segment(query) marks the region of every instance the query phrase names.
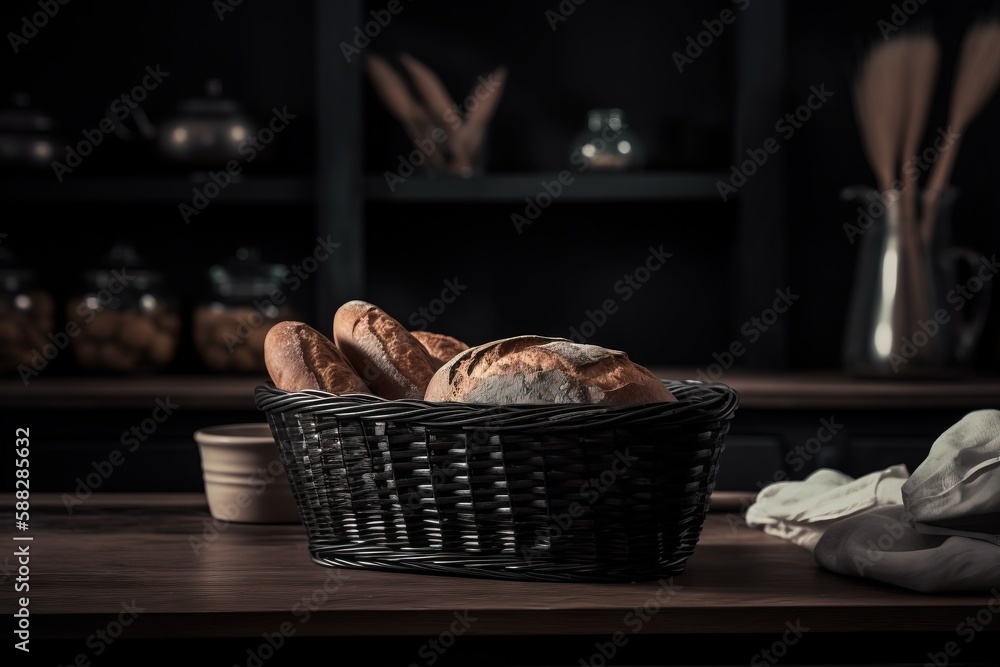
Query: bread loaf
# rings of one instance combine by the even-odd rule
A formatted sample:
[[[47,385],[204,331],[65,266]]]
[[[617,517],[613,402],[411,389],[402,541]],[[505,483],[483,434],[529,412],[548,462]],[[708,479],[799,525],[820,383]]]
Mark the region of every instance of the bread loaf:
[[[417,339],[397,321],[372,303],[356,300],[345,303],[336,312],[333,325],[333,334],[336,345],[357,371],[372,393],[387,399],[422,399],[426,388],[437,367],[430,355]]]
[[[423,346],[435,363],[435,370],[449,361],[462,351],[469,349],[469,345],[450,336],[424,331],[413,331],[412,334]]]
[[[326,336],[302,322],[286,321],[275,325],[268,331],[264,344],[264,357],[266,367],[271,379],[277,388],[293,392],[309,389],[315,389],[337,394],[360,393],[371,393],[345,357]]]
[[[489,343],[463,351],[439,369],[431,379],[424,396],[425,400],[490,404],[535,403],[579,403],[609,406],[618,406],[677,400],[667,388],[648,370],[630,360],[626,353],[592,345],[578,344],[566,339],[535,336],[519,336]]]

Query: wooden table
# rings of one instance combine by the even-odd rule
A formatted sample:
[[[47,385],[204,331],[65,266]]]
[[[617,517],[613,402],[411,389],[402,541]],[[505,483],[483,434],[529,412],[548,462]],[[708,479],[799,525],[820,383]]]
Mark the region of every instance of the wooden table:
[[[949,665],[989,654],[996,663],[1000,616],[967,644],[955,634],[957,624],[989,607],[990,595],[927,596],[869,581],[842,577],[818,568],[808,551],[740,524],[737,497],[718,493],[697,550],[669,587],[657,582],[626,584],[565,584],[521,582],[327,568],[310,562],[303,527],[227,524],[212,520],[201,494],[96,494],[69,514],[57,494],[34,494],[31,507],[30,541],[12,543],[30,545],[30,611],[32,648],[52,647],[59,664],[70,664],[76,652],[94,657],[94,633],[118,620],[128,621],[115,645],[106,647],[108,658],[183,640],[205,647],[214,640],[220,665],[247,664],[266,636],[284,635],[283,658],[325,642],[327,654],[355,644],[387,661],[371,664],[429,664],[428,637],[457,640],[436,664],[601,664],[592,656],[621,632],[618,661],[683,660],[682,664],[773,664],[759,654],[788,638],[786,665],[840,660],[842,664],[926,663],[928,654],[957,639],[963,650]],[[5,610],[16,606],[10,580],[3,584]],[[13,526],[13,500],[8,494],[2,514],[4,523]],[[123,607],[134,602],[143,611],[132,621]],[[861,638],[875,639],[874,648],[860,649]],[[808,628],[799,638],[789,632],[789,627]]]

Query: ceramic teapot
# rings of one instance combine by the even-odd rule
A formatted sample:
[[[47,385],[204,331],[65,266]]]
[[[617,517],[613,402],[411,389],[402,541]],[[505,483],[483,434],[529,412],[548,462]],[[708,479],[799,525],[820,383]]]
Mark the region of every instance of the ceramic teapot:
[[[132,140],[139,138],[155,143],[160,156],[175,163],[202,166],[222,165],[231,160],[241,160],[240,148],[256,131],[256,126],[247,116],[239,103],[231,99],[222,97],[222,86],[218,79],[209,79],[206,83],[206,96],[185,101],[179,104],[173,116],[155,125],[138,105],[132,113],[137,130],[130,130],[109,108],[108,115],[115,124],[115,132],[121,139]]]

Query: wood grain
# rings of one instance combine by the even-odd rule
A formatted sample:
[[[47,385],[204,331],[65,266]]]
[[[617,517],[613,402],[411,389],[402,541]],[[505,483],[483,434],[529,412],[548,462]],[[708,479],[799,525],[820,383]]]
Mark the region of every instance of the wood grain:
[[[643,622],[642,633],[776,633],[797,619],[816,632],[890,632],[953,631],[958,622],[986,606],[988,595],[928,596],[868,581],[840,577],[817,567],[806,550],[741,525],[738,512],[711,512],[701,540],[684,574],[674,578],[672,594],[655,582],[627,584],[564,584],[517,582],[328,568],[310,562],[303,528],[296,525],[226,525],[213,522],[201,494],[96,494],[69,514],[56,494],[37,494],[32,498],[30,609],[37,638],[87,636],[121,611],[123,602],[132,602],[146,610],[128,630],[130,637],[247,637],[275,631],[285,622],[300,636],[424,635],[441,633],[455,620],[454,613],[467,610],[477,619],[466,632],[471,635],[602,634],[628,630],[638,608],[656,609],[659,590],[662,607]],[[14,607],[13,586],[2,587],[8,610]],[[4,510],[1,520],[12,523],[12,512]],[[197,554],[191,544],[203,539]],[[7,494],[3,507],[14,506]]]

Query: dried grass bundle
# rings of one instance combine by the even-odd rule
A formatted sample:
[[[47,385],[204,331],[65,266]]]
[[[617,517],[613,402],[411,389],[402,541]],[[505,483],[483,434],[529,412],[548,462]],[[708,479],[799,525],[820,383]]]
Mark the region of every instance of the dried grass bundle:
[[[932,168],[925,190],[921,230],[924,242],[929,244],[933,237],[937,199],[949,182],[962,137],[968,126],[993,95],[1000,83],[1000,20],[993,19],[973,24],[964,39],[949,109],[948,130],[957,136],[952,145],[944,150]]]

